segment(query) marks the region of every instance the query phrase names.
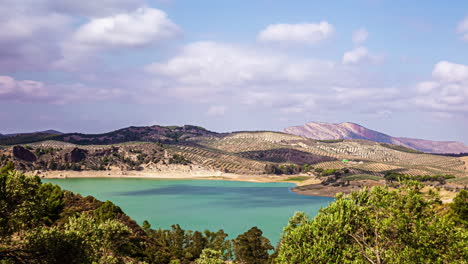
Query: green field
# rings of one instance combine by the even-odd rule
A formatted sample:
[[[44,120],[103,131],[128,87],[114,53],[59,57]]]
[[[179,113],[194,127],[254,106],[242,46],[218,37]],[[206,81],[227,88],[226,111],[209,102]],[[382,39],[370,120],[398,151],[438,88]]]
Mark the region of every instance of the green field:
[[[309,179],[312,177],[306,176],[296,176],[294,177],[290,177],[286,179],[282,180],[285,181],[297,181],[301,182]]]
[[[367,180],[371,180],[378,181],[383,179],[383,178],[378,176],[367,174],[356,174],[358,175],[353,175],[345,177],[345,179],[350,181]]]

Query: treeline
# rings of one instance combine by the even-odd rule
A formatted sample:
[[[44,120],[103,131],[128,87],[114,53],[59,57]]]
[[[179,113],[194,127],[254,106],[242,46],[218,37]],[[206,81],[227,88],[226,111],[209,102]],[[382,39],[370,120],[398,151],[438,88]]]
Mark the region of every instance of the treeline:
[[[319,176],[328,176],[333,175],[338,176],[349,173],[351,171],[347,168],[339,169],[325,169],[307,164],[300,166],[301,165],[291,164],[282,165],[272,164],[267,164],[264,170],[265,174],[288,175],[292,175],[296,174],[313,172]]]
[[[302,165],[303,166],[292,164],[283,165],[271,164],[266,164],[265,167],[264,172],[267,174],[273,174],[280,175],[284,174],[289,175],[304,173],[311,172],[314,168],[314,167],[308,164]]]
[[[463,157],[468,156],[468,153],[460,153],[456,154],[452,153],[453,154],[449,153],[431,153],[434,155],[444,156],[457,157]]]
[[[400,181],[412,180],[420,182],[438,182],[441,184],[445,184],[446,180],[456,178],[454,175],[420,175],[412,176],[407,174],[403,174],[394,172],[389,172],[384,175],[385,180],[389,182]]]

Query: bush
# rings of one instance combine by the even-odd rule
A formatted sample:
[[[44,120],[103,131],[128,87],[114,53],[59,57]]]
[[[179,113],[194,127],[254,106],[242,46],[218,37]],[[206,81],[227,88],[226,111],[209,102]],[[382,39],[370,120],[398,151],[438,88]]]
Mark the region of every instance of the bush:
[[[321,176],[326,176],[335,175],[335,173],[339,170],[335,169],[328,169],[326,170],[325,170],[321,172]]]

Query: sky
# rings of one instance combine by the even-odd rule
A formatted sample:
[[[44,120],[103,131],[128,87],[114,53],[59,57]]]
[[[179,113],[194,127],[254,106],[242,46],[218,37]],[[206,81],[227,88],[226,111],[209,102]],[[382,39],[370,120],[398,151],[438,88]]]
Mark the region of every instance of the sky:
[[[314,121],[337,123],[352,122],[392,135],[438,140],[457,140],[468,144],[468,1],[345,0],[341,1],[205,0],[190,1],[176,0],[3,0],[0,10],[0,133],[28,132],[49,129],[67,132],[100,133],[130,126],[165,125],[199,125],[218,132],[246,130],[281,130],[287,127]]]

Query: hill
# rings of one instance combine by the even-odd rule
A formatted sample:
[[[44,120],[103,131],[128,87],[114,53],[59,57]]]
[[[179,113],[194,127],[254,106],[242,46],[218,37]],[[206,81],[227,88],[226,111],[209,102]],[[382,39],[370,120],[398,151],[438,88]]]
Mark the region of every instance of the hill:
[[[295,126],[284,129],[284,132],[291,134],[319,140],[355,139],[361,139],[390,144],[398,145],[424,152],[435,153],[457,153],[468,152],[468,146],[465,146],[462,142],[448,141],[435,141],[401,137],[395,137],[376,131],[369,129],[357,124],[348,122],[336,124],[317,122],[311,122],[301,126]]]
[[[394,172],[416,176],[421,175],[453,175],[457,177],[466,177],[466,161],[453,157],[423,153],[395,145],[364,140],[319,141],[279,132],[240,132],[221,134],[198,128],[185,127],[163,128],[162,132],[129,134],[122,138],[129,130],[111,132],[105,139],[100,135],[83,135],[77,140],[68,134],[62,135],[69,141],[86,143],[82,145],[58,140],[48,140],[32,143],[0,146],[0,165],[10,161],[14,162],[16,167],[24,171],[36,171],[40,173],[71,170],[80,171],[91,171],[102,170],[117,175],[123,175],[131,171],[142,171],[150,174],[168,172],[197,173],[197,170],[205,170],[210,176],[229,174],[256,175],[275,174],[279,175],[304,174],[311,176],[320,176],[320,170],[348,170],[348,174],[366,174],[378,176],[382,179],[387,173]],[[130,128],[139,131],[160,131],[159,128]],[[157,142],[127,141],[131,139],[161,141]],[[123,142],[111,144],[102,144],[105,142]],[[167,137],[176,133],[177,137]],[[100,144],[90,145],[92,141]]]
[[[213,132],[197,126],[186,125],[184,126],[171,126],[129,127],[102,134],[23,134],[12,137],[0,139],[0,166],[10,161],[20,170],[53,177],[81,174],[81,170],[97,176],[128,175],[158,175],[162,177],[180,177],[184,176],[242,178],[273,181],[300,178],[287,175],[299,175],[307,177],[301,184],[319,183],[319,195],[332,196],[336,192],[347,192],[363,186],[381,185],[386,181],[385,176],[399,174],[432,184],[443,185],[448,191],[463,188],[467,182],[466,160],[455,157],[428,154],[404,146],[359,139],[341,140],[315,140],[285,133],[266,131],[222,133]],[[369,138],[386,138],[377,132],[361,131],[361,136],[366,132]]]

